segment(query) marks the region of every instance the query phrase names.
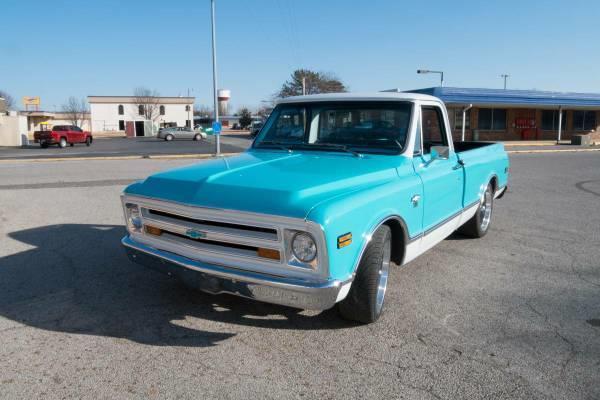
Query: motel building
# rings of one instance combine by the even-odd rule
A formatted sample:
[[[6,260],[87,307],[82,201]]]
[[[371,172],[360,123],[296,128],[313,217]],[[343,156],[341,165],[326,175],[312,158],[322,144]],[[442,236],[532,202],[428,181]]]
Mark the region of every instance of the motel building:
[[[446,87],[435,87],[408,91],[436,96],[443,100],[447,107],[454,139],[461,140],[463,133],[463,113],[465,122],[464,140],[501,141],[536,140],[571,140],[572,136],[592,133],[594,137],[600,134],[600,94],[569,93],[527,90],[485,89]]]
[[[139,136],[152,136],[157,134],[159,128],[164,127],[176,126],[180,127],[191,126],[193,119],[193,111],[194,97],[152,97],[140,99],[134,96],[88,96],[91,118],[91,127],[93,132],[125,131],[128,137]],[[152,109],[150,119],[146,110],[148,106]]]

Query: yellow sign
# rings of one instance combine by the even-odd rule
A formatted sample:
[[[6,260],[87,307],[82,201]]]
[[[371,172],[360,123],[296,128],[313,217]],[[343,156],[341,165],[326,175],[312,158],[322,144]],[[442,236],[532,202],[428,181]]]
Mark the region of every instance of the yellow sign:
[[[23,105],[25,106],[32,105],[39,106],[40,104],[40,97],[38,96],[33,97],[29,96],[24,96],[22,100],[23,100]]]

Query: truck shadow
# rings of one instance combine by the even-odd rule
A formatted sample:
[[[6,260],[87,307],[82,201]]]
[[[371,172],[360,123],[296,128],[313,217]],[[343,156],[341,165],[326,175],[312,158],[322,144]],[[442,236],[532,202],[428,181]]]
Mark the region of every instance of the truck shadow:
[[[262,303],[226,295],[213,296],[189,289],[173,279],[130,262],[121,247],[120,239],[126,233],[121,226],[106,225],[66,224],[41,227],[10,233],[10,238],[29,245],[30,249],[0,258],[0,316],[34,327],[51,331],[95,335],[126,339],[144,344],[160,346],[213,346],[236,335],[235,325],[281,329],[332,329],[354,326],[340,318],[332,310],[313,315],[290,308]],[[212,322],[224,322],[232,325],[228,331],[199,329],[219,325]]]

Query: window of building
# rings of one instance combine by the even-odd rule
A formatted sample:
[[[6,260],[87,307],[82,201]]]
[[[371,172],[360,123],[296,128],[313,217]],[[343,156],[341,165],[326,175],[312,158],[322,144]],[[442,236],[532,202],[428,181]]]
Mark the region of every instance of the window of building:
[[[463,109],[455,109],[454,112],[454,129],[457,130],[462,130],[463,113]],[[467,110],[466,114],[465,125],[465,129],[470,129],[470,110]]]
[[[422,107],[421,112],[421,116],[423,152],[425,154],[430,154],[430,148],[437,145],[442,146],[448,146],[447,137],[445,132],[444,121],[441,111],[438,107]]]
[[[506,130],[506,109],[498,109],[480,108],[478,115],[478,128],[481,130]]]
[[[160,115],[165,115],[165,107],[166,106],[162,105],[159,107],[159,111]]]
[[[119,120],[119,129],[120,131],[124,131],[125,129],[125,121],[123,120]]]
[[[573,111],[573,130],[580,131],[589,131],[594,129],[597,127],[596,120],[596,112],[594,111],[584,110],[586,111]]]
[[[139,105],[138,108],[138,114],[141,116],[145,115],[144,114],[144,107],[143,105]]]
[[[118,105],[118,115],[124,115],[124,106],[122,105]]]
[[[558,131],[559,121],[559,114],[560,114],[558,110],[543,110],[542,113],[542,126],[541,126],[543,130],[554,131]],[[566,130],[566,123],[567,117],[566,112],[563,111],[562,116],[562,123],[561,130]]]

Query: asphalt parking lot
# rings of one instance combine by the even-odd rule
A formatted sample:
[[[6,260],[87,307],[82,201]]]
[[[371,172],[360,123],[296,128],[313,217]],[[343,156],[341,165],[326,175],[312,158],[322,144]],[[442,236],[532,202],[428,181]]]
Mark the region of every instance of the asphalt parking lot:
[[[190,160],[141,160],[4,163],[0,169],[0,398],[263,398],[548,399],[600,399],[600,152],[586,153],[512,154],[510,193],[496,202],[491,230],[482,240],[472,240],[454,235],[405,267],[392,270],[384,317],[374,325],[362,326],[342,321],[334,311],[307,312],[225,296],[212,296],[188,290],[171,279],[128,262],[119,242],[124,233],[119,195],[124,185],[151,172],[194,162]]]
[[[7,159],[55,158],[86,157],[132,156],[186,154],[194,153],[201,154],[211,154],[215,152],[215,136],[209,136],[205,139],[197,142],[189,139],[177,139],[169,142],[153,137],[129,138],[122,137],[108,138],[96,138],[90,147],[77,143],[75,146],[62,149],[55,146],[43,149],[36,144],[18,148],[0,147],[0,160]],[[243,151],[250,145],[251,140],[248,134],[228,134],[221,136],[221,152],[228,153]]]

